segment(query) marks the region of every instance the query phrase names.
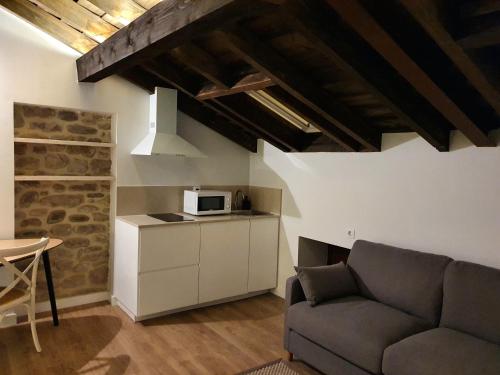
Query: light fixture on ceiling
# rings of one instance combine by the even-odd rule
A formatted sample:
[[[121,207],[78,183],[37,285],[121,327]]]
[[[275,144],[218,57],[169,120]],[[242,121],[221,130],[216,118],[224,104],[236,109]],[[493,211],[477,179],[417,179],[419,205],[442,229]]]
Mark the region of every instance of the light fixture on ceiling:
[[[320,131],[316,128],[308,121],[300,115],[261,89],[257,91],[250,91],[246,92],[249,96],[284,119],[293,125],[297,127],[305,132],[310,133],[318,132]]]

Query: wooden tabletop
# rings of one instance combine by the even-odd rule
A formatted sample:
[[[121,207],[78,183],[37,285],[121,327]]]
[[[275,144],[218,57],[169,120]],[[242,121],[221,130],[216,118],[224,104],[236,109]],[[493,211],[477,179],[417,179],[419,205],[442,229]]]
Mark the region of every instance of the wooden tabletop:
[[[34,239],[16,239],[0,240],[0,254],[2,250],[15,248],[16,247],[21,247],[36,243],[41,239],[38,238]],[[63,240],[55,238],[50,238],[45,251],[53,249],[59,246],[63,243]],[[21,256],[7,257],[6,260],[12,262],[26,258],[32,256],[34,252],[31,254],[26,254]]]

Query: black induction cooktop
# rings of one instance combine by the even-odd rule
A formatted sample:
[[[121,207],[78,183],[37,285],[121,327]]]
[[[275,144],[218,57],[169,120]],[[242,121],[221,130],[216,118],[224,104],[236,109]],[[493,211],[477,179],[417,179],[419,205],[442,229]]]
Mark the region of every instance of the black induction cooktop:
[[[190,221],[194,221],[194,219],[188,218],[181,215],[176,214],[172,213],[165,213],[161,214],[148,214],[148,216],[167,222],[179,222]]]

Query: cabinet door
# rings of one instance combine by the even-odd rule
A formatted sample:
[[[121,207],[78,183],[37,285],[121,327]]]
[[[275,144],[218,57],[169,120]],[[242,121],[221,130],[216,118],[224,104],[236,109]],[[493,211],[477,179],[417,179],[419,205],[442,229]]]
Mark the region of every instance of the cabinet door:
[[[143,316],[198,304],[198,265],[194,265],[173,269],[155,271],[142,274],[139,277],[139,305],[138,312],[139,316]]]
[[[200,265],[199,292],[199,302],[202,303],[239,295],[247,294],[248,278],[249,232],[249,220],[243,221],[212,223],[201,223],[201,232]]]
[[[251,292],[275,288],[277,281],[278,246],[279,224],[279,218],[262,218],[258,219],[254,219],[250,221],[250,243],[249,266],[248,291]]]
[[[193,265],[199,263],[200,233],[200,228],[199,224],[190,224],[175,224],[141,229],[140,234],[140,247],[139,270],[141,272]]]

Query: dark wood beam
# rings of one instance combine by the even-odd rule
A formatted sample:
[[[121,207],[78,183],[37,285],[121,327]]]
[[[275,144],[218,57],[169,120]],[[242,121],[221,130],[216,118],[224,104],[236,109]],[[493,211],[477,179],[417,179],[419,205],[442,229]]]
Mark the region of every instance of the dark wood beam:
[[[477,146],[494,146],[495,144],[479,126],[473,122],[439,86],[415,62],[376,21],[357,0],[348,1],[336,0],[327,0],[328,4],[340,15],[342,19],[362,37],[382,56],[393,66],[396,71],[400,74],[447,119],[473,143]]]
[[[252,152],[257,152],[257,138],[252,134],[243,130],[236,124],[221,116],[183,93],[179,93],[179,98],[178,105],[180,110],[201,123],[241,146]]]
[[[267,11],[272,7],[277,7],[258,0],[215,0],[189,1],[177,0],[162,2],[120,30],[100,45],[77,60],[78,78],[80,82],[96,82],[113,74],[117,74],[189,41],[197,35],[209,32],[215,28],[242,17],[250,17],[261,12]]]
[[[257,138],[252,134],[243,130],[235,123],[221,116],[216,112],[182,92],[178,90],[178,107],[182,112],[237,144],[252,152],[257,152]],[[120,74],[121,77],[142,88],[151,94],[154,93],[154,88],[158,86],[174,88],[164,81],[160,81],[157,77],[138,67],[133,68]]]
[[[228,120],[233,122],[244,130],[249,132],[255,136],[263,139],[285,152],[291,151],[290,148],[281,142],[278,142],[267,134],[254,127],[250,121],[241,121],[240,117],[235,117],[233,113],[228,113],[228,111],[217,103],[213,103],[208,101],[203,101],[196,99],[196,94],[198,90],[192,87],[190,89],[190,80],[178,69],[174,65],[170,64],[169,65],[165,59],[164,63],[157,61],[152,61],[142,66],[142,68],[173,87],[192,99],[198,100],[199,102]]]
[[[266,89],[264,91],[293,111],[312,124],[318,129],[329,129],[335,126],[333,124],[302,102],[277,85]],[[341,133],[336,136],[341,137],[343,143],[351,145],[349,149],[341,146],[336,142],[335,142],[329,137],[330,141],[337,149],[341,148],[345,151],[360,150],[360,144],[356,142],[346,134]]]
[[[291,17],[290,21],[297,30],[310,41],[315,48],[358,81],[362,83],[372,96],[388,107],[411,129],[421,136],[439,151],[449,151],[449,130],[451,125],[430,103],[417,93],[411,84],[399,75],[395,73],[393,68],[361,38],[345,27],[332,15],[321,8],[313,8],[311,2],[305,1],[291,2],[284,15]]]
[[[500,114],[500,91],[492,85],[479,67],[463,49],[453,38],[449,31],[445,26],[443,11],[438,6],[436,0],[398,0],[406,10],[427,33],[430,38],[437,44],[464,76],[473,88],[478,91],[487,103],[495,110],[497,114]]]
[[[259,130],[270,138],[276,143],[284,144],[290,151],[297,152],[301,150],[304,146],[304,132],[290,124],[283,119],[273,115],[264,107],[244,93],[221,97],[213,100],[242,121],[250,123],[252,127]]]
[[[303,72],[299,71],[267,45],[257,40],[241,30],[233,29],[229,31],[219,33],[219,37],[224,38],[230,49],[237,53],[249,64],[269,77],[278,85],[295,97],[329,120],[336,127],[324,128],[319,129],[337,143],[351,151],[359,151],[352,148],[352,143],[346,144],[342,133],[347,134],[362,145],[368,151],[380,151],[381,135],[371,127],[360,117],[343,104],[328,94],[317,85],[310,81]]]
[[[217,86],[223,89],[229,89],[234,83],[230,73],[221,68],[221,64],[212,56],[202,49],[191,43],[187,43],[170,51],[170,54],[183,64],[187,66],[206,79]]]
[[[224,89],[219,86],[213,84],[203,87],[196,96],[197,99],[204,100],[211,99],[223,96],[231,95],[243,92],[261,90],[268,87],[274,85],[273,81],[268,77],[261,73],[253,73],[243,77],[232,86],[228,89]]]
[[[458,43],[465,49],[476,49],[494,46],[500,45],[500,26],[492,26],[482,30],[462,37],[458,39]]]
[[[463,18],[468,18],[480,16],[488,14],[495,12],[500,12],[500,0],[476,0],[470,1],[464,3],[460,5],[460,16]]]

